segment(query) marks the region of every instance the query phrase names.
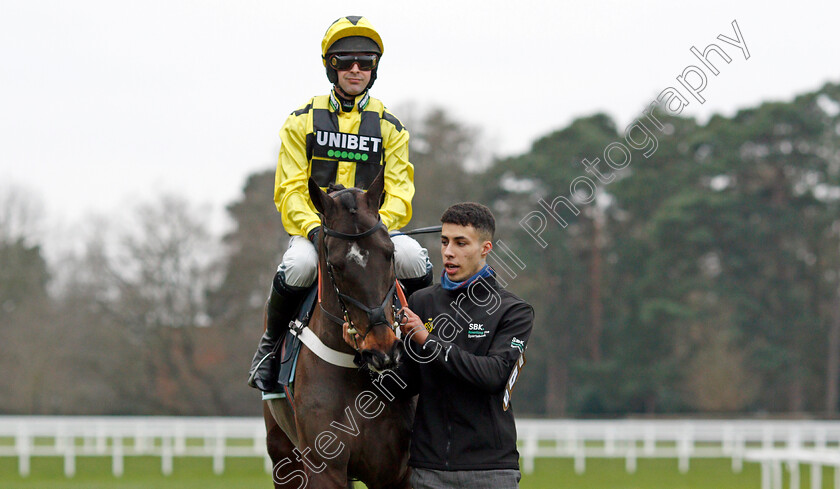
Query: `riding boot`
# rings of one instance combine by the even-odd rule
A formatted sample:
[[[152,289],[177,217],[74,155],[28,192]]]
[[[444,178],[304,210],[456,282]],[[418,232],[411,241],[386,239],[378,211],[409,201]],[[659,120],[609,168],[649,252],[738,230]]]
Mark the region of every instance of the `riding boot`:
[[[403,286],[405,295],[407,299],[415,292],[431,285],[433,281],[433,271],[431,267],[428,267],[426,274],[420,277],[405,279],[398,279]]]
[[[265,392],[273,392],[277,390],[277,377],[278,373],[276,355],[276,350],[289,329],[289,324],[294,318],[295,314],[306,291],[306,288],[290,286],[286,284],[283,276],[278,272],[273,281],[269,297],[266,303],[264,319],[265,325],[265,331],[259,343],[257,352],[254,356],[249,374],[248,385]]]

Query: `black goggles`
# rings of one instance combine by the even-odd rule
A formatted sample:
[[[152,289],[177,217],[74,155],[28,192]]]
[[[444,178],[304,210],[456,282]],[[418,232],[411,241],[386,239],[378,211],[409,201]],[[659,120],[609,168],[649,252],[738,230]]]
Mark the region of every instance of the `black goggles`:
[[[360,71],[371,71],[377,67],[378,59],[378,55],[374,54],[335,54],[330,57],[330,66],[337,70],[343,71],[351,69],[351,68],[354,63],[358,63]]]

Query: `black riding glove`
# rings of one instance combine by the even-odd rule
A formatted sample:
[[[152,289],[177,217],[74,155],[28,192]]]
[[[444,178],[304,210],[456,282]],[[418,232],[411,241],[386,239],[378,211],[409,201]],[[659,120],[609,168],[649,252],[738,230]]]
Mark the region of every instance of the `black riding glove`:
[[[312,243],[315,247],[316,251],[318,250],[318,237],[320,233],[321,227],[322,226],[317,226],[309,232],[307,237]]]

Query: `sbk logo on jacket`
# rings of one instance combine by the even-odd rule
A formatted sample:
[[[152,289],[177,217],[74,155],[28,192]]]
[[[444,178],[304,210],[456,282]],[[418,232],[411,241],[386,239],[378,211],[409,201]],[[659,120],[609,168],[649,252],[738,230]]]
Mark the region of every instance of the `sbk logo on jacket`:
[[[486,329],[484,323],[476,323],[472,322],[468,324],[467,337],[471,339],[481,339],[487,337],[490,331]],[[432,333],[435,329],[434,318],[429,318],[424,324],[427,331]],[[459,332],[463,330],[462,326],[457,326],[456,329]]]
[[[382,138],[378,137],[321,130],[316,130],[313,148],[313,157],[345,161],[380,162],[382,149]]]
[[[486,337],[488,335],[488,331],[485,328],[483,323],[469,323],[468,338],[473,339],[478,339]]]

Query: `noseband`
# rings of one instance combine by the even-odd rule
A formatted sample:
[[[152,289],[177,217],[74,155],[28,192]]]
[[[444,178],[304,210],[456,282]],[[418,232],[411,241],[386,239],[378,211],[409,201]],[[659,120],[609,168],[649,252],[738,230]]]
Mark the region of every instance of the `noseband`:
[[[375,326],[383,324],[396,331],[397,325],[389,322],[385,313],[385,309],[395,293],[397,285],[396,279],[391,286],[380,305],[371,307],[348,295],[341,292],[336,283],[332,265],[329,260],[329,247],[323,235],[349,241],[355,241],[371,235],[381,229],[387,230],[381,219],[368,230],[356,234],[344,233],[329,229],[322,220],[319,239],[324,240],[325,258],[329,278],[338,298],[338,302],[342,309],[344,320],[327,311],[319,301],[319,306],[325,315],[338,324],[349,323],[351,333],[357,331],[348,312],[345,302],[346,301],[360,309],[368,315],[369,323],[367,330],[364,334],[359,333],[362,341]]]

